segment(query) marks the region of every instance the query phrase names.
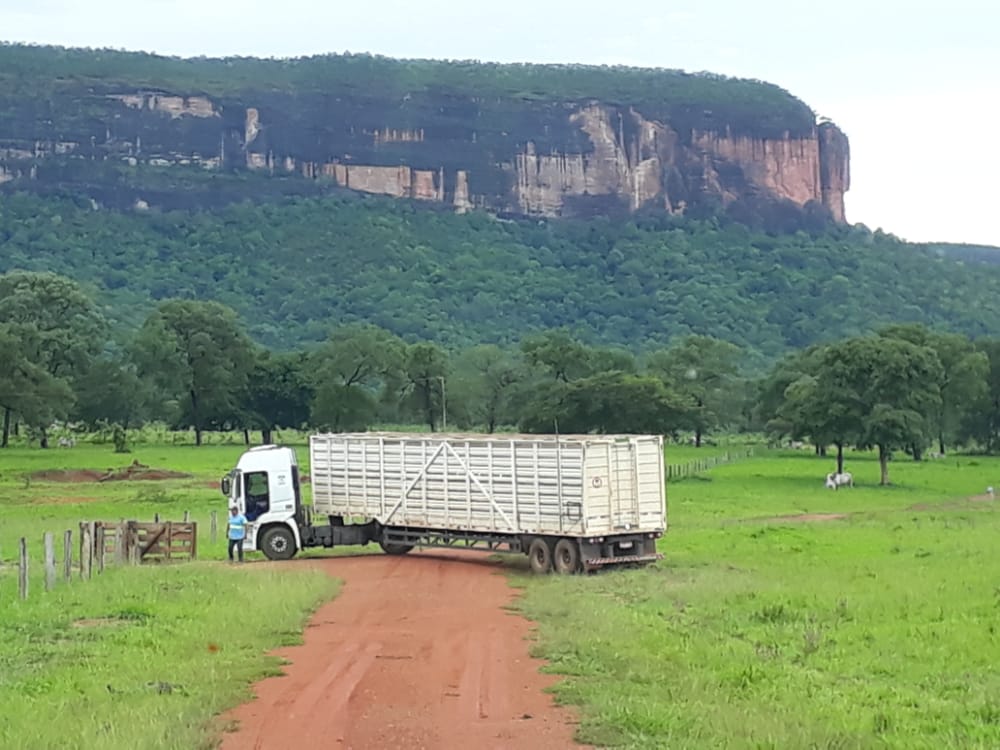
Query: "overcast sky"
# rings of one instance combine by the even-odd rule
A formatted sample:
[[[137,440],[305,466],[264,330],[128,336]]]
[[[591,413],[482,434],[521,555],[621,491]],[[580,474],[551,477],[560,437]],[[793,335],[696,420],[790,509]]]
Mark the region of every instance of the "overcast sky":
[[[1000,190],[1000,148],[996,133],[1000,119],[1000,5],[996,0],[819,0],[633,0],[627,3],[586,0],[499,0],[494,3],[447,0],[352,2],[293,0],[266,4],[242,0],[0,0],[0,40],[153,51],[161,54],[291,56],[342,51],[381,53],[389,56],[545,62],[615,63],[709,71],[776,82],[840,125],[851,139],[852,187],[847,199],[848,219],[916,241],[942,240],[1000,245]]]

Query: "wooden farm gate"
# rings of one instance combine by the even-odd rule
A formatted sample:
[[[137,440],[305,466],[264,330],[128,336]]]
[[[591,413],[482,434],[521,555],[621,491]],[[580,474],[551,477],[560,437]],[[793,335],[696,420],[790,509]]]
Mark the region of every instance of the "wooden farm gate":
[[[86,522],[80,524],[81,565],[93,564],[100,572],[107,562],[136,564],[154,562],[193,560],[197,554],[197,524],[193,522],[152,522],[123,521],[119,522]]]

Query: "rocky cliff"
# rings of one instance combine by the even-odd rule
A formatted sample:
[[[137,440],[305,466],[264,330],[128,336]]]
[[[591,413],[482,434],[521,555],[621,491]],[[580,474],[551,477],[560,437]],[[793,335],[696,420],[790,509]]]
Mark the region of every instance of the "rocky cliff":
[[[404,63],[379,59],[359,71],[355,59],[332,56],[312,61],[308,78],[270,61],[215,61],[189,62],[120,53],[94,61],[87,52],[8,46],[0,48],[0,70],[6,54],[13,74],[0,78],[0,181],[22,186],[55,182],[100,187],[95,165],[197,166],[217,172],[250,172],[289,176],[358,191],[445,204],[461,212],[476,207],[505,215],[541,216],[588,215],[656,206],[678,214],[697,206],[725,207],[745,201],[770,201],[805,208],[823,207],[834,220],[844,223],[844,193],[849,187],[849,151],[846,136],[831,123],[816,124],[810,109],[774,86],[712,77],[700,79],[675,72],[622,69],[527,67],[533,79],[515,66],[486,66]],[[544,74],[548,91],[521,90]],[[235,86],[205,85],[227,75],[239,81]],[[251,80],[244,75],[255,64],[267,74]],[[157,72],[130,76],[128,63]],[[114,71],[114,55],[119,55],[122,70]],[[498,86],[516,74],[524,78]]]

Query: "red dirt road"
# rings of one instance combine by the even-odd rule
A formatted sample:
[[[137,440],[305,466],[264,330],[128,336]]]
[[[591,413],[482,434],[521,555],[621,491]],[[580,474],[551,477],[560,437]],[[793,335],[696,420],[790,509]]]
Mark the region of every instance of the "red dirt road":
[[[222,717],[239,721],[238,731],[224,735],[221,750],[281,750],[302,748],[467,750],[493,748],[580,748],[572,741],[576,718],[568,709],[556,707],[544,688],[556,680],[538,671],[543,662],[528,656],[530,623],[503,608],[515,599],[499,565],[473,554],[429,552],[397,557],[381,555],[333,558],[292,563],[316,565],[345,582],[338,597],[318,609],[305,631],[304,644],[276,652],[290,661],[284,676],[267,678],[254,687],[257,698]]]

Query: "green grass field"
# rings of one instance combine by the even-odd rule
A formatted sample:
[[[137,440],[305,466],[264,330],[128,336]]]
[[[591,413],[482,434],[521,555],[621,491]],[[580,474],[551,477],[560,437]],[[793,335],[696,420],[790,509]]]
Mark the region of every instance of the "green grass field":
[[[870,457],[850,456],[847,461],[860,486],[833,492],[822,487],[833,460],[787,453],[745,460],[669,486],[670,530],[660,546],[667,559],[650,569],[571,579],[518,579],[525,588],[522,610],[539,624],[538,652],[551,660],[551,670],[569,676],[557,689],[559,699],[582,707],[581,740],[629,748],[984,748],[1000,746],[1000,624],[1000,557],[996,554],[1000,517],[991,503],[966,500],[1000,481],[1000,459],[962,457],[918,464],[901,460],[891,463],[892,488],[877,488],[878,466]],[[845,518],[822,521],[772,518],[804,514],[845,514]]]
[[[582,741],[626,748],[983,748],[1000,746],[1000,646],[996,622],[1000,607],[1000,519],[992,503],[969,499],[1000,483],[1000,459],[961,456],[919,464],[900,459],[891,464],[892,487],[878,488],[878,464],[870,455],[848,456],[858,487],[832,492],[822,486],[833,461],[803,452],[765,453],[669,485],[670,530],[660,545],[667,558],[655,567],[575,578],[530,578],[512,563],[512,581],[525,589],[521,607],[539,626],[537,649],[566,680],[557,688],[558,699],[580,706]],[[80,520],[179,518],[186,509],[201,525],[226,506],[216,484],[244,448],[223,442],[198,448],[182,444],[136,446],[132,455],[115,455],[108,446],[83,445],[67,450],[18,447],[0,452],[0,702],[0,748],[207,748],[219,725],[214,715],[248,697],[248,683],[276,667],[266,650],[298,639],[307,612],[334,593],[335,581],[297,565],[231,567],[222,563],[224,541],[210,545],[203,530],[198,564],[109,569],[89,582],[76,580],[42,591],[41,532],[76,528]],[[191,478],[151,482],[66,483],[29,479],[36,470],[120,468],[135,459],[151,467],[187,471]],[[33,568],[29,601],[18,602],[12,557],[19,536],[30,538]],[[670,446],[667,461],[677,463],[725,452],[725,445],[704,450]],[[802,514],[836,519],[803,521]]]
[[[211,510],[218,510],[224,524],[225,506],[216,481],[238,458],[241,446],[138,446],[132,455],[114,455],[108,446],[80,445],[70,450],[16,448],[0,451],[0,639],[0,747],[24,750],[149,748],[187,750],[211,747],[220,727],[214,716],[250,697],[249,685],[279,666],[266,651],[299,640],[307,614],[334,594],[336,583],[326,575],[300,566],[234,566],[211,560],[225,557],[224,526],[214,547],[200,534],[200,562],[182,565],[109,568],[89,581],[59,582],[52,592],[43,591],[42,533],[57,532],[57,555],[62,558],[61,530],[78,528],[79,520],[152,519],[154,512],[178,521],[187,509],[205,530]],[[39,470],[120,468],[135,459],[156,468],[179,469],[194,475],[188,479],[148,482],[63,483],[31,480],[29,475]],[[16,568],[11,563],[19,536],[29,538],[32,569],[29,599],[18,601]]]

